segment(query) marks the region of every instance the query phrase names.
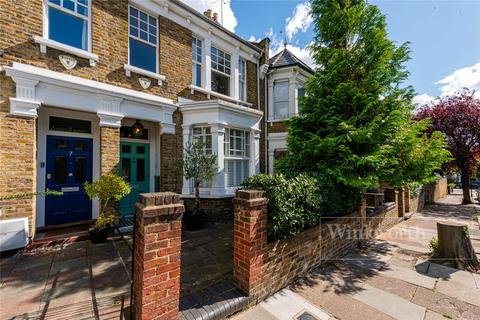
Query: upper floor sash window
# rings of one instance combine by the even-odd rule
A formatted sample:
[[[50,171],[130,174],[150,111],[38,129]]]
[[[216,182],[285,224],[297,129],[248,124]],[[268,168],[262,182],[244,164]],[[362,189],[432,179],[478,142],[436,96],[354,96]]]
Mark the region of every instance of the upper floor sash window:
[[[243,58],[239,58],[238,71],[239,69],[239,99],[242,101],[246,101],[246,62]]]
[[[91,0],[49,0],[45,3],[47,4],[48,26],[48,39],[52,40],[80,49],[88,51],[89,50],[90,18],[90,12]]]
[[[129,9],[129,64],[136,67],[156,73],[158,72],[157,64],[158,56],[157,57],[158,52],[157,48],[158,44],[158,23],[157,18],[150,15],[134,7],[130,6]]]
[[[202,41],[194,37],[192,39],[192,83],[196,86],[201,87],[202,85]]]
[[[230,87],[231,65],[231,55],[223,51],[212,46],[211,49],[211,87],[213,91],[229,96],[230,94]]]
[[[288,118],[289,112],[289,84],[288,80],[286,81],[275,81],[274,86],[274,92],[273,111],[274,119],[284,119]]]

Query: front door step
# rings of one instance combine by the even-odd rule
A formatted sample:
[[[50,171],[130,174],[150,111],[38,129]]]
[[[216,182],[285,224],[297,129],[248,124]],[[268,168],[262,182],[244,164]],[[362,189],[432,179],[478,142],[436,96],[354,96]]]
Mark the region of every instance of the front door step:
[[[228,280],[222,280],[193,293],[180,297],[180,320],[212,320],[223,319],[247,307],[250,299],[233,286],[232,282]]]

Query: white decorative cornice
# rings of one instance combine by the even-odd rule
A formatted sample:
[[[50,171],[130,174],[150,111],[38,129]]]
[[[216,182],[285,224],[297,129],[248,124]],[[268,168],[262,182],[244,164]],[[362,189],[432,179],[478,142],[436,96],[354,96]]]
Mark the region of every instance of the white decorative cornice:
[[[162,123],[161,126],[160,133],[163,134],[175,134],[175,124],[171,123]]]
[[[102,127],[106,127],[119,128],[121,127],[121,121],[123,118],[123,116],[119,115],[110,114],[99,112],[97,114],[100,120],[98,124]]]
[[[10,98],[10,114],[17,116],[24,117],[33,118],[37,118],[37,110],[40,106],[40,103],[32,100],[28,100],[15,98]]]
[[[102,103],[101,106],[101,113],[109,114],[114,115],[119,115],[121,114],[121,110],[120,106],[122,101],[123,101],[123,98],[119,98],[106,95],[99,95],[99,97]]]

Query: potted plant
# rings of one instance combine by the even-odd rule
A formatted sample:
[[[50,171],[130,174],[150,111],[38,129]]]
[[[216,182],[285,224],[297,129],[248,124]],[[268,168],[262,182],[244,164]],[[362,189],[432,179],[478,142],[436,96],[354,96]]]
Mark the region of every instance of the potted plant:
[[[181,163],[184,175],[186,179],[193,179],[195,191],[195,203],[193,211],[186,213],[185,220],[186,229],[192,231],[201,229],[203,224],[203,217],[204,213],[200,206],[200,187],[203,182],[211,181],[217,171],[217,156],[206,151],[205,144],[199,140],[194,141],[194,143],[189,145],[184,151],[184,155]]]
[[[104,175],[98,180],[92,183],[86,182],[84,184],[84,188],[86,193],[90,199],[98,198],[100,202],[100,209],[99,216],[94,225],[94,226],[89,229],[90,236],[93,243],[98,243],[105,242],[108,236],[112,231],[112,224],[116,217],[116,211],[108,207],[114,202],[117,202],[127,195],[131,192],[131,188],[124,179],[114,174],[109,173]]]

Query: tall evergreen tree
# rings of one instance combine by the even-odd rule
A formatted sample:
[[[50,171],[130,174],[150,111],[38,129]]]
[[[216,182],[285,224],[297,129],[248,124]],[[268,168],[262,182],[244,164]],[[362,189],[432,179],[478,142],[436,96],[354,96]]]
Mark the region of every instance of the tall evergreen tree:
[[[404,64],[409,58],[408,43],[397,46],[388,39],[385,18],[377,7],[367,4],[365,0],[313,0],[311,5],[316,34],[312,48],[313,57],[318,67],[317,72],[306,84],[306,97],[300,101],[300,114],[289,121],[289,129],[287,141],[290,154],[286,159],[278,163],[278,170],[285,172],[301,172],[310,171],[326,173],[341,185],[355,189],[364,190],[376,186],[380,177],[384,177],[396,170],[396,145],[392,142],[399,133],[397,129],[411,125],[412,99],[415,91],[410,87],[402,87],[402,82],[409,76]]]

